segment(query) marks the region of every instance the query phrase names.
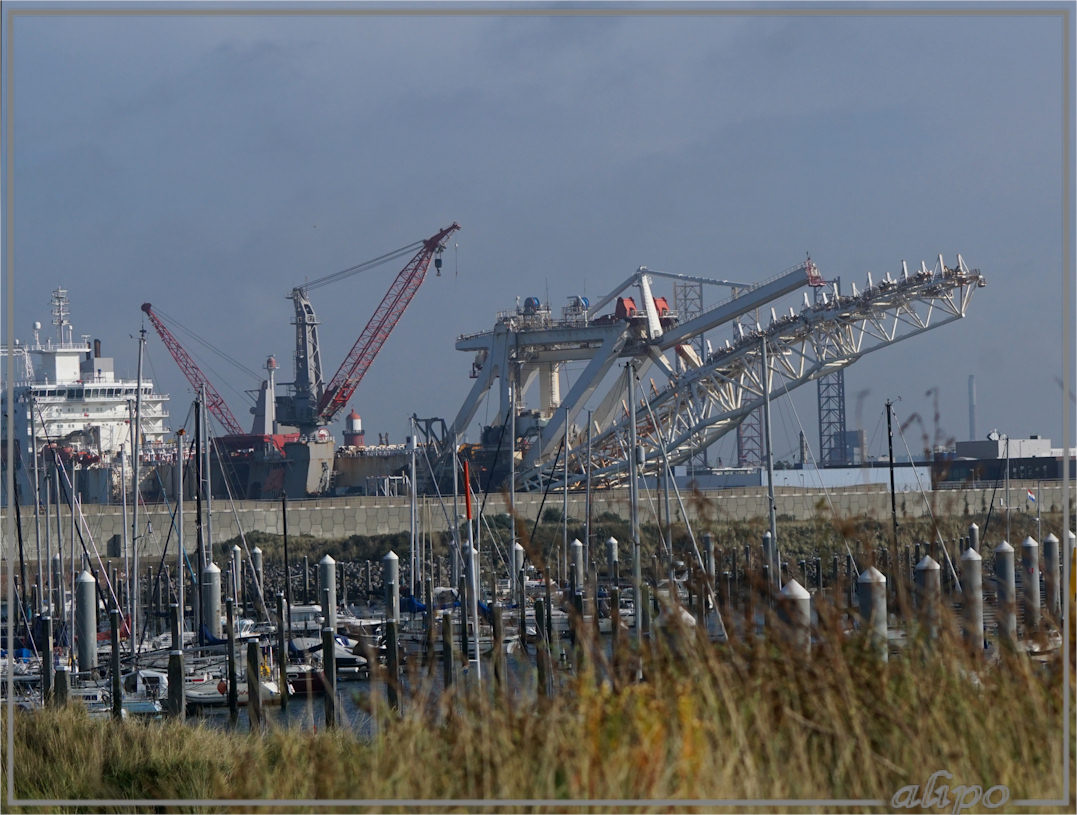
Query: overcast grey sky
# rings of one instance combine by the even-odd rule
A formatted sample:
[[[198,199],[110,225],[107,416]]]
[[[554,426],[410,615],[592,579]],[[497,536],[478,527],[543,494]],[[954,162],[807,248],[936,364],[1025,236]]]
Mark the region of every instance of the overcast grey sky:
[[[896,399],[899,420],[919,412],[934,435],[932,388],[938,388],[941,437],[968,436],[967,378],[977,377],[977,430],[1061,437],[1063,229],[1063,77],[1074,65],[1064,63],[1062,5],[1014,5],[1019,14],[936,14],[898,5],[899,14],[851,14],[851,5],[819,17],[807,3],[755,15],[726,5],[692,6],[726,13],[550,15],[541,5],[513,4],[512,12],[459,15],[369,15],[376,6],[332,4],[333,15],[220,15],[138,15],[161,6],[123,4],[118,15],[23,14],[51,8],[44,3],[5,3],[6,102],[13,129],[15,335],[27,341],[35,318],[49,327],[49,291],[67,286],[76,333],[99,337],[121,371],[134,375],[141,303],[148,301],[256,371],[274,353],[286,382],[293,376],[290,288],[431,235],[454,220],[461,224],[440,279],[431,274],[353,398],[371,440],[380,431],[402,441],[409,415],[453,417],[467,392],[471,357],[452,348],[457,334],[485,329],[520,296],[547,297],[557,311],[571,294],[603,295],[639,266],[746,281],[762,280],[812,255],[825,277],[858,283],[943,254],[951,266],[957,252],[987,276],[965,319],[867,356],[846,372],[849,426],[863,425],[876,453],[885,449],[884,399]],[[398,270],[393,265],[314,291],[327,379],[335,371]],[[814,383],[776,411],[775,454],[791,459],[799,423],[817,446]],[[148,371],[170,397],[174,428],[187,413],[191,390],[149,324]],[[258,384],[180,334],[243,423],[248,421],[244,390]]]

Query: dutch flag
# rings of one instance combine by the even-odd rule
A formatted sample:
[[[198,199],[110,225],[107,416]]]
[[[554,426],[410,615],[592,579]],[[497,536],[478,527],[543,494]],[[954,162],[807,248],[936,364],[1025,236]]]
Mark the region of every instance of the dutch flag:
[[[1029,489],[1027,489],[1027,500],[1034,503],[1037,500],[1035,494]]]

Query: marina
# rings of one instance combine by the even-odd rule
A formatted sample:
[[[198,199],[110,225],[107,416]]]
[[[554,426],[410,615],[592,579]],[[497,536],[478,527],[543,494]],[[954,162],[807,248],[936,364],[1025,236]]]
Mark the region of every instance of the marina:
[[[383,685],[395,708],[405,704],[409,671],[441,676],[441,692],[464,675],[473,683],[514,681],[532,695],[553,694],[559,673],[578,674],[588,648],[609,666],[625,647],[690,631],[713,646],[787,630],[806,653],[822,607],[840,615],[842,636],[869,629],[883,659],[902,653],[912,628],[937,617],[943,603],[965,618],[966,636],[996,654],[1000,638],[1038,654],[1058,649],[1060,641],[1062,563],[1073,556],[1072,538],[1025,538],[1025,569],[1006,567],[1003,543],[987,552],[995,579],[984,580],[974,522],[968,537],[945,541],[934,512],[960,517],[994,509],[999,486],[944,484],[933,466],[911,469],[902,484],[901,518],[926,522],[929,537],[900,544],[893,453],[888,480],[861,469],[857,486],[777,487],[770,447],[765,445],[761,485],[712,491],[727,520],[765,521],[763,540],[716,540],[705,528],[714,508],[688,513],[682,492],[722,471],[687,472],[685,463],[727,432],[742,433],[756,413],[770,434],[770,400],[806,382],[832,377],[867,352],[962,317],[984,277],[961,260],[921,267],[844,294],[826,281],[810,259],[758,284],[735,284],[732,296],[710,310],[678,315],[652,287],[664,279],[683,287],[716,282],[641,269],[596,303],[572,297],[559,318],[536,297],[498,316],[493,331],[461,336],[456,348],[475,355],[472,389],[453,422],[411,419],[413,432],[404,445],[366,447],[359,414],[349,415],[345,445],[335,451],[326,426],[352,393],[431,264],[457,223],[389,257],[417,248],[332,382],[322,380],[315,315],[308,294],[322,279],[295,289],[297,377],[288,395],[276,395],[272,358],[249,433],[241,428],[209,381],[149,303],[142,309],[196,389],[193,433],[167,431],[167,399],[142,378],[141,352],[136,381],[116,379],[98,344],[73,343],[65,290],[53,292],[55,339],[13,349],[19,359],[16,497],[31,496],[35,558],[26,559],[20,511],[15,604],[4,607],[18,627],[11,693],[24,708],[78,700],[96,714],[182,717],[227,709],[232,726],[244,707],[253,727],[269,706],[287,710],[290,698],[322,698],[327,722],[339,714],[343,687]],[[351,571],[353,603],[348,603],[348,565],[327,554],[312,568],[305,554],[298,584],[289,557],[289,513],[305,516],[301,534],[355,533],[379,505],[400,508],[393,530],[409,534],[405,562],[392,551]],[[776,519],[817,521],[824,498],[834,518],[892,519],[894,534],[888,545],[838,537],[830,550],[799,550],[794,564],[783,558]],[[342,496],[337,462],[365,458],[364,478],[397,494]],[[484,426],[478,445],[458,441],[490,393],[500,393],[501,426]],[[748,329],[741,318],[806,287],[801,310]],[[929,304],[906,334],[871,329],[888,312],[920,308]],[[264,552],[244,537],[251,531],[281,535],[271,560],[284,568],[266,580]],[[602,539],[596,516],[625,525],[628,568],[620,569],[617,538]],[[1057,512],[1058,484],[1017,482]],[[736,340],[714,350],[703,335],[721,325],[734,325]],[[540,519],[561,525],[562,541],[534,545]],[[1005,613],[1020,591],[1026,602],[1022,633]],[[834,321],[861,326],[855,343],[833,338]],[[655,538],[643,540],[640,510],[649,506]],[[1048,459],[1059,454],[1046,439],[1024,442]],[[802,455],[800,479],[839,471],[812,468]],[[1004,506],[1007,538],[1012,507],[1007,465]],[[643,388],[645,375],[668,377],[668,386]],[[325,520],[336,511],[356,513],[340,522]],[[573,381],[568,361],[584,362]],[[215,435],[211,417],[229,432]]]

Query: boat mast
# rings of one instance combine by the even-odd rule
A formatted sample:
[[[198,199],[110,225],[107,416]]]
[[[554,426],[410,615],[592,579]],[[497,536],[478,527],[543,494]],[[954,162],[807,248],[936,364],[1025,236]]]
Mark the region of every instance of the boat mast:
[[[410,417],[409,421],[410,433],[408,440],[409,464],[409,511],[410,533],[410,566],[409,577],[410,589],[409,594],[414,595],[417,582],[417,557],[416,549],[418,537],[416,472],[416,426],[414,417]],[[415,610],[414,601],[411,608]]]
[[[568,501],[570,444],[568,432],[569,418],[568,406],[566,404],[565,409],[564,440],[564,446],[565,450],[562,513],[562,552],[560,562],[559,574],[560,582],[564,585],[569,584],[568,573]]]
[[[629,458],[630,511],[630,524],[633,552],[633,600],[635,612],[634,625],[637,644],[641,643],[642,635],[641,627],[642,617],[642,576],[638,506],[638,481],[637,458],[639,451],[637,437],[635,383],[635,368],[633,360],[629,360],[626,364],[628,399],[628,410],[630,421]]]
[[[587,412],[586,457],[585,507],[585,530],[584,553],[584,562],[589,567],[591,515],[592,511],[591,496],[591,481],[592,469],[591,452],[592,412],[589,408]]]
[[[129,632],[133,660],[137,659],[137,644],[135,634],[137,630],[138,602],[138,582],[139,578],[138,563],[138,515],[139,493],[142,384],[143,356],[146,332],[144,326],[140,329],[138,342],[137,380],[135,406],[135,421],[133,427],[133,491],[131,580],[128,585],[131,599],[131,620]]]
[[[39,453],[36,434],[36,404],[31,387],[30,394],[31,434],[33,453],[32,459],[34,482],[33,498],[34,502],[34,528],[36,549],[37,573],[38,609],[35,610],[35,615],[40,613],[40,600],[43,596],[41,544],[40,527],[40,485],[38,463]]]
[[[285,626],[287,640],[291,639],[292,600],[289,553],[288,548],[287,503],[286,490],[282,489],[281,495],[282,505],[282,521],[283,549],[285,580],[285,598],[287,607],[285,619],[278,621],[278,625]],[[280,659],[287,659],[286,655],[282,654]]]
[[[61,506],[60,474],[58,467],[64,466],[56,457],[56,452],[54,448],[54,462],[53,477],[56,500],[55,505],[56,535],[58,568],[51,570],[57,582],[53,588],[55,592],[54,602],[55,606],[53,618],[57,626],[62,626],[66,616],[65,609],[65,598],[63,573],[63,531],[60,506]]]
[[[509,551],[513,553],[510,562],[510,584],[512,588],[512,596],[514,603],[520,594],[516,584],[519,578],[515,564],[516,526],[515,503],[515,470],[516,430],[515,426],[516,414],[515,367],[513,367],[508,388],[510,409],[509,422],[509,433],[511,442],[510,455],[509,504],[510,525],[511,529]],[[520,602],[519,609],[519,614],[522,618],[525,613],[524,604]]]
[[[183,471],[184,440],[185,430],[181,428],[177,431],[176,442],[177,463],[176,467],[177,487],[176,510],[177,550],[177,586],[176,590],[179,622],[178,628],[179,634],[179,642],[172,644],[174,649],[182,649],[182,638],[184,625],[185,603],[184,591],[185,569],[185,552],[183,520],[184,469]]]
[[[196,398],[194,405],[194,416],[195,438],[194,454],[196,466],[195,493],[196,512],[195,516],[196,526],[196,567],[193,577],[193,585],[194,600],[193,604],[195,629],[197,634],[197,642],[200,646],[205,644],[203,632],[204,626],[202,596],[202,582],[205,563],[205,550],[202,508],[202,457],[201,453],[202,425],[201,415],[203,403],[200,398]]]
[[[127,588],[126,607],[126,615],[129,624],[131,620],[131,573],[129,553],[129,544],[126,469],[125,454],[122,445],[119,453],[121,472],[121,482],[122,486],[121,493],[123,533],[123,551],[125,584]],[[129,640],[132,650],[132,660],[134,657],[134,647],[130,633],[130,624],[128,628]],[[129,402],[129,417],[131,414],[131,407]],[[132,420],[131,427],[135,426]]]
[[[206,506],[206,541],[205,545],[206,555],[205,566],[213,562],[212,507],[211,472],[212,464],[210,452],[211,448],[210,435],[209,411],[205,409],[202,413],[203,431],[202,436],[205,460],[204,467]],[[201,388],[201,397],[203,405],[207,404],[205,383]]]
[[[479,572],[479,554],[473,538],[472,507],[469,462],[464,460],[464,484],[468,534],[468,546],[465,561],[468,589],[468,601],[473,627],[473,634],[471,639],[474,645],[474,659],[476,680],[481,682],[481,664],[478,608]],[[495,647],[500,646],[495,642]]]
[[[897,518],[894,461],[892,431],[892,401],[888,398],[886,402],[887,416],[888,448],[891,501],[893,546],[895,554],[897,550],[898,522]]]
[[[772,579],[779,592],[781,588],[781,570],[778,553],[776,530],[776,506],[774,488],[774,479],[770,401],[770,375],[765,334],[761,340],[762,356],[762,381],[764,397],[764,412],[766,459],[768,482],[769,527],[771,536],[770,544],[771,550],[770,554]]]

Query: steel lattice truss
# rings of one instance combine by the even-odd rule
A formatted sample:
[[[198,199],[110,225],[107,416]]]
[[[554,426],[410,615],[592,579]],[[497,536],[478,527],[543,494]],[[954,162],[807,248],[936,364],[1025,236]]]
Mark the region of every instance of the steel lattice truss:
[[[859,293],[854,285],[851,296],[829,296],[799,312],[775,319],[764,329],[743,332],[738,340],[711,354],[700,366],[669,376],[665,387],[635,385],[637,438],[644,462],[640,475],[655,474],[665,465],[676,465],[737,427],[747,414],[763,404],[765,388],[761,362],[763,341],[767,343],[768,383],[772,399],[802,384],[848,366],[863,355],[964,317],[974,290],[986,284],[978,269],[970,270],[958,254],[956,267],[946,267],[940,254],[934,270],[922,265],[917,273],[904,272],[900,280],[885,279]],[[627,482],[630,416],[624,407],[619,415],[591,439],[592,484],[613,486]],[[533,489],[564,483],[564,465],[549,458],[517,474],[521,487]],[[582,484],[586,468],[579,438],[572,445],[568,465],[570,486]],[[629,402],[628,376],[642,356],[637,348],[628,358],[612,389],[620,389],[626,406]]]

